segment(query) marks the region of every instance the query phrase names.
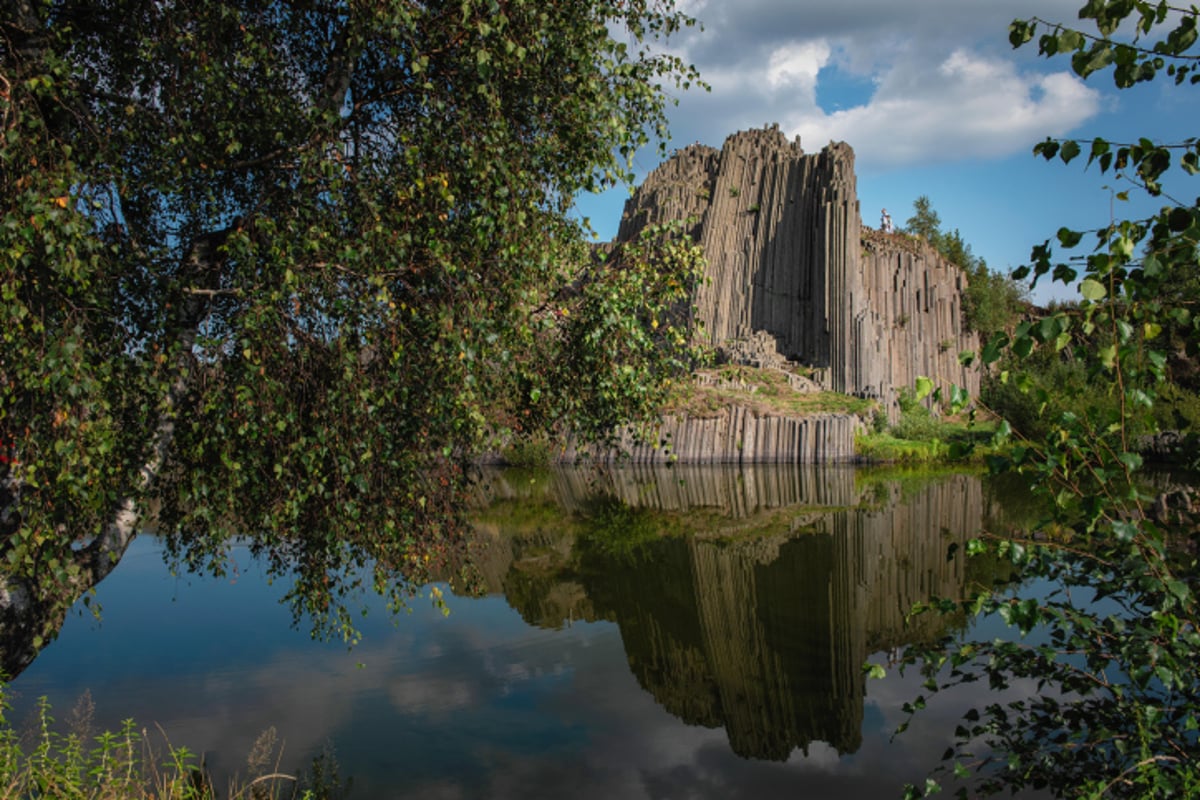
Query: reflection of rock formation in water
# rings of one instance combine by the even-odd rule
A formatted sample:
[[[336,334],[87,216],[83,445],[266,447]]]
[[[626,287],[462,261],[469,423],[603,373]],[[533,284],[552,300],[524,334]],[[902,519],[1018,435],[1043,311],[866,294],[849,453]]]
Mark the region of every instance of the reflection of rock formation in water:
[[[849,467],[816,467],[790,464],[777,465],[745,465],[741,467],[692,465],[639,465],[594,469],[559,469],[547,473],[550,484],[548,493],[561,508],[572,511],[582,511],[589,499],[599,495],[609,495],[633,507],[675,512],[713,509],[733,519],[748,518],[765,510],[790,507],[845,508],[862,503],[861,491],[856,486],[854,469]],[[530,485],[524,472],[519,480],[512,480],[504,470],[485,471],[480,487],[479,502],[530,496]]]
[[[614,609],[634,672],[640,683],[674,714],[699,685],[709,689],[713,705],[708,714],[725,727],[734,752],[747,757],[783,760],[815,739],[827,741],[843,753],[857,749],[860,739],[862,688],[857,669],[840,671],[831,603],[834,599],[827,581],[833,566],[830,536],[804,535],[775,544],[774,558],[759,549],[693,540],[675,551],[687,595],[686,639],[672,627],[629,623],[657,617],[656,591],[622,592]],[[685,685],[678,683],[673,666],[678,650],[686,653],[706,669]],[[658,561],[646,565],[652,573]]]
[[[634,553],[615,554],[588,533],[577,543],[574,568],[565,568],[561,576],[587,592],[589,613],[618,623],[633,673],[666,709],[689,723],[725,727],[734,751],[748,757],[782,759],[816,739],[828,742],[840,752],[853,752],[860,745],[864,690],[861,666],[872,651],[899,646],[934,631],[905,628],[904,615],[912,604],[933,594],[959,595],[964,579],[962,556],[947,560],[947,547],[979,531],[982,513],[982,490],[977,478],[958,476],[902,496],[896,486],[887,486],[876,504],[856,507],[845,501],[857,496],[852,472],[813,473],[801,480],[782,475],[737,480],[737,470],[694,479],[715,486],[804,486],[841,503],[824,513],[814,512],[811,492],[790,494],[799,507],[785,509],[797,523],[780,533],[775,521],[780,511],[762,511],[729,528],[733,538],[714,536],[710,530],[648,541]],[[667,485],[653,487],[617,480],[607,486],[638,486],[633,496],[653,506],[675,507],[686,497]],[[734,506],[746,514],[746,491],[738,490]],[[524,615],[546,619],[547,603]],[[576,478],[568,475],[556,478],[556,492]],[[755,521],[764,519],[766,524],[756,532]]]
[[[470,549],[470,567],[481,589],[488,594],[503,594],[528,624],[545,628],[557,628],[575,621],[592,621],[596,619],[591,602],[581,585],[564,574],[568,572],[574,539],[572,530],[552,529],[535,526],[516,535],[503,532],[494,524],[475,522],[476,537]]]

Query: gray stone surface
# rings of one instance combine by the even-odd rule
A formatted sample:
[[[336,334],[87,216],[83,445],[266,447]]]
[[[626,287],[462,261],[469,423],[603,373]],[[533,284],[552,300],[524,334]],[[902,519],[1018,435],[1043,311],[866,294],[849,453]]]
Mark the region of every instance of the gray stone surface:
[[[820,463],[844,463],[856,460],[854,437],[863,425],[858,417],[845,414],[824,414],[802,417],[759,415],[745,407],[734,404],[728,406],[715,416],[698,417],[667,414],[651,430],[639,431],[629,428],[620,432],[615,448],[578,450],[570,439],[555,460],[571,464],[578,458],[611,462],[628,460],[634,464],[661,464],[677,462],[691,464]]]
[[[958,353],[979,347],[975,336],[963,327],[961,308],[966,276],[926,244],[899,234],[884,234],[861,225],[852,148],[843,143],[831,144],[815,154],[805,154],[798,141],[789,142],[775,127],[730,135],[720,151],[699,144],[684,148],[650,174],[627,204],[617,239],[630,240],[644,225],[692,218],[692,232],[708,258],[707,280],[694,298],[710,343],[732,360],[778,367],[788,360],[811,366],[822,388],[881,400],[892,416],[898,389],[913,386],[918,375],[928,376],[943,388],[953,383],[977,394],[979,373],[958,364]],[[774,349],[761,345],[764,331],[776,340]]]

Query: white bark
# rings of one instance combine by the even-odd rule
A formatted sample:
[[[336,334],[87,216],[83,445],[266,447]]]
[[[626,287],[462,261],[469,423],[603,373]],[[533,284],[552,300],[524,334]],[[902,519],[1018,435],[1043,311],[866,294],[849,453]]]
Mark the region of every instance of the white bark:
[[[80,571],[68,585],[54,587],[52,593],[39,592],[24,579],[0,575],[0,672],[9,681],[31,663],[43,645],[56,635],[68,609],[84,594],[112,572],[137,534],[143,516],[137,500],[151,490],[167,459],[174,439],[176,414],[187,390],[194,361],[192,350],[209,301],[203,295],[192,295],[185,300],[176,338],[176,374],[160,406],[149,445],[147,458],[138,471],[132,490],[118,502],[103,529],[88,545],[74,553]],[[214,274],[216,248],[226,232],[218,232],[195,241],[187,262],[199,274]],[[18,485],[9,488],[15,505],[20,489]]]

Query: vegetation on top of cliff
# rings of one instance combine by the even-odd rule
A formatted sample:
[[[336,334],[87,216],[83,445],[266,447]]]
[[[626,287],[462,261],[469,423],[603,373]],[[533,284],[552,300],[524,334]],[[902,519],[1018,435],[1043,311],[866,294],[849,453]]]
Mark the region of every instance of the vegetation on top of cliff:
[[[683,413],[700,418],[717,416],[731,405],[742,406],[757,415],[802,417],[823,414],[848,414],[868,419],[879,405],[874,401],[834,392],[817,390],[805,391],[793,387],[788,373],[775,369],[761,369],[740,365],[730,365],[717,368],[698,370],[699,379],[679,382],[663,409],[663,413]]]

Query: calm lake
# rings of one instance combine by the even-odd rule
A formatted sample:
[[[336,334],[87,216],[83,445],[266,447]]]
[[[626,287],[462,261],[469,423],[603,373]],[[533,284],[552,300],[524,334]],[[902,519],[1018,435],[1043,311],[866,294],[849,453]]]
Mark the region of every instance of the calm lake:
[[[941,757],[970,698],[940,694],[907,732],[892,741],[892,732],[907,716],[900,707],[921,692],[916,675],[867,681],[861,667],[867,660],[883,664],[906,644],[963,624],[961,620],[922,617],[906,625],[905,611],[928,595],[957,596],[967,582],[998,577],[963,557],[961,544],[995,521],[997,507],[1021,506],[973,475],[926,477],[810,467],[710,468],[489,473],[478,492],[476,596],[458,595],[450,584],[433,585],[398,616],[366,596],[359,645],[317,641],[278,599],[286,593],[245,550],[236,551],[237,574],[219,579],[169,573],[158,540],[144,534],[97,593],[102,619],[81,608],[69,616],[60,636],[11,686],[12,718],[20,726],[44,694],[62,719],[86,692],[94,704],[95,727],[117,727],[124,718],[204,756],[218,786],[241,771],[259,733],[273,726],[286,746],[278,768],[294,773],[331,748],[351,798],[750,797],[897,797],[904,781],[920,782]],[[451,613],[445,616],[427,595],[442,592]]]

